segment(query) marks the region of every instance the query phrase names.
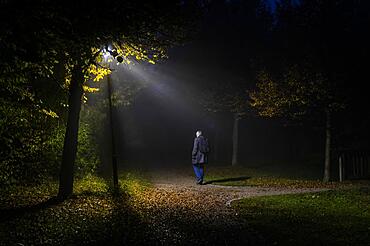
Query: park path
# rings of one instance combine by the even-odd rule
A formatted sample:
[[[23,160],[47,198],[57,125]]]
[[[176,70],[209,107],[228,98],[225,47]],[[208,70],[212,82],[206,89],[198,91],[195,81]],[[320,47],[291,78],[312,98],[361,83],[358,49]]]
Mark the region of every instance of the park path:
[[[264,238],[251,228],[248,227],[248,221],[244,221],[230,203],[238,199],[250,197],[323,191],[325,189],[273,188],[251,187],[233,187],[209,184],[205,185],[197,185],[193,176],[188,173],[176,173],[169,171],[158,171],[149,173],[150,178],[153,183],[153,187],[147,190],[136,202],[148,219],[148,224],[153,232],[156,236],[160,245],[198,245],[202,244],[219,245],[268,245]]]
[[[159,171],[151,174],[151,180],[154,185],[154,190],[157,192],[163,192],[174,193],[185,196],[184,198],[188,195],[197,197],[201,200],[194,200],[195,203],[203,203],[209,205],[205,201],[207,198],[214,203],[221,207],[219,208],[230,206],[233,201],[244,198],[260,196],[264,196],[301,193],[316,192],[327,190],[322,188],[303,188],[281,187],[270,187],[236,186],[227,186],[211,184],[201,185],[197,185],[193,176],[186,173],[178,173]]]

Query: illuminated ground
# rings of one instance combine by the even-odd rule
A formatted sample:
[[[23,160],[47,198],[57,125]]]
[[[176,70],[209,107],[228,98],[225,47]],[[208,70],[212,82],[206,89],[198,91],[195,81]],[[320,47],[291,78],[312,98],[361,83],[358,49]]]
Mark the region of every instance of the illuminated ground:
[[[239,187],[215,185],[211,184],[203,185],[196,185],[194,178],[190,172],[176,172],[172,171],[158,171],[149,173],[153,186],[151,189],[146,190],[145,195],[138,198],[143,210],[152,215],[150,219],[150,223],[163,241],[163,243],[182,243],[193,239],[195,244],[201,243],[210,244],[218,243],[224,245],[245,244],[258,245],[262,245],[266,244],[264,238],[251,228],[247,227],[246,221],[238,215],[238,211],[231,207],[230,203],[236,200],[249,197],[314,192],[326,190],[326,188],[252,187]]]
[[[57,193],[57,183],[53,182],[32,186],[19,186],[0,190],[0,245],[103,245],[199,245],[273,245],[275,238],[268,238],[276,231],[283,230],[287,238],[294,234],[289,232],[291,225],[290,217],[295,210],[294,219],[300,221],[309,213],[309,218],[324,227],[319,222],[336,223],[334,217],[326,217],[316,211],[324,211],[329,214],[341,215],[354,228],[354,232],[368,229],[363,227],[362,221],[368,221],[368,208],[361,206],[351,208],[352,200],[356,200],[364,204],[368,204],[370,197],[367,190],[342,191],[334,188],[338,185],[325,185],[317,181],[300,181],[266,177],[262,178],[248,178],[249,186],[220,186],[231,180],[237,183],[246,179],[245,175],[238,176],[240,170],[236,173],[222,171],[223,177],[212,171],[208,172],[207,185],[196,185],[191,169],[146,172],[138,171],[121,173],[120,180],[122,194],[118,197],[113,197],[107,184],[102,178],[90,177],[76,181],[73,197],[63,203],[51,204],[46,201]],[[311,194],[305,192],[314,192],[329,189],[339,190],[326,196],[321,193]],[[275,206],[270,208],[263,200],[267,197],[277,197],[270,202]],[[298,193],[310,194],[302,197],[277,195]],[[313,223],[306,233],[316,233],[317,227]],[[261,205],[258,198],[236,201],[236,199],[261,196]],[[352,219],[357,212],[361,217],[360,223]],[[349,188],[358,189],[349,184]],[[355,242],[363,242],[366,238]],[[304,204],[302,208],[296,205]],[[344,223],[337,223],[340,227]],[[351,229],[345,231],[350,233]],[[367,211],[363,216],[363,211]]]

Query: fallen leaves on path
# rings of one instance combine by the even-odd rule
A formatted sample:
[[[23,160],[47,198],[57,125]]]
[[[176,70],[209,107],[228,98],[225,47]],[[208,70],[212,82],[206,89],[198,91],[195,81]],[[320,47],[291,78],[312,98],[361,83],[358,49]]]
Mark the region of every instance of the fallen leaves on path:
[[[49,188],[45,186],[41,189],[29,187],[6,191],[7,196],[1,199],[1,207],[16,210],[14,216],[9,216],[0,223],[3,242],[16,242],[33,245],[69,245],[73,244],[84,245],[98,244],[105,242],[110,245],[120,245],[124,244],[135,245],[200,245],[204,244],[215,245],[266,245],[265,239],[254,230],[248,224],[231,206],[227,206],[232,200],[249,197],[316,191],[321,189],[282,187],[238,187],[211,185],[195,185],[192,176],[178,176],[170,174],[171,179],[160,174],[160,179],[152,178],[153,185],[146,185],[135,177],[124,177],[121,181],[122,189],[126,192],[115,198],[111,196],[103,180],[91,178],[76,183],[76,196],[60,204],[42,207],[38,207],[39,203],[48,199],[55,190],[55,185]],[[27,205],[32,206],[37,205],[30,210],[26,207],[24,213],[16,212],[18,208]]]

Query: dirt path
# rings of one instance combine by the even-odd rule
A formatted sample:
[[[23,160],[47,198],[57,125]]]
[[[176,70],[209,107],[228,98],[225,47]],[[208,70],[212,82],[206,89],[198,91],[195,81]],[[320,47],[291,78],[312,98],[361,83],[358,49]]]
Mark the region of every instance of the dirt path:
[[[230,187],[210,184],[206,185],[196,185],[194,177],[188,174],[175,174],[171,172],[158,172],[150,174],[151,179],[155,186],[144,193],[146,194],[138,199],[138,204],[147,216],[149,224],[153,233],[158,240],[158,244],[174,245],[172,244],[191,245],[207,244],[218,245],[267,245],[264,239],[255,231],[248,227],[248,222],[239,217],[237,211],[230,206],[231,202],[237,199],[258,196],[274,195],[321,191],[322,189],[300,189],[278,188],[240,187]]]

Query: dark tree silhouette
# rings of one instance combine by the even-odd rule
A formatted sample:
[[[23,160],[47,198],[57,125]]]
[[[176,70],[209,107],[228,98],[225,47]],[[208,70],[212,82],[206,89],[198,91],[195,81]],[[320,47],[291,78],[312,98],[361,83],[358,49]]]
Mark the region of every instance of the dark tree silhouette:
[[[305,115],[312,119],[323,118],[322,125],[325,130],[325,152],[324,181],[330,181],[330,166],[333,120],[336,113],[352,100],[348,84],[353,82],[353,78],[360,78],[364,75],[360,68],[365,55],[370,51],[363,42],[353,38],[369,32],[366,26],[369,22],[369,16],[365,14],[369,6],[365,1],[325,1],[321,0],[292,2],[287,0],[278,2],[275,20],[272,24],[271,45],[274,49],[274,55],[278,54],[279,59],[266,59],[266,67],[259,77],[257,93],[252,93],[253,105],[259,109],[259,113],[266,116],[279,114],[295,118],[301,118]],[[362,87],[358,82],[356,86]],[[364,8],[364,13],[359,9]]]

